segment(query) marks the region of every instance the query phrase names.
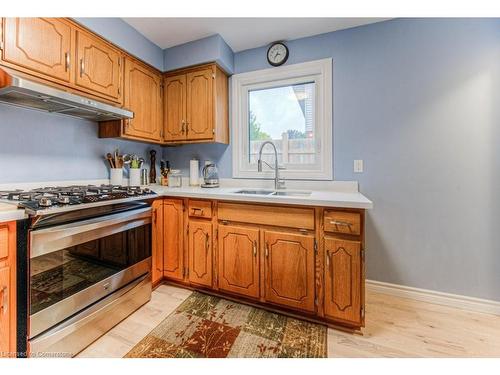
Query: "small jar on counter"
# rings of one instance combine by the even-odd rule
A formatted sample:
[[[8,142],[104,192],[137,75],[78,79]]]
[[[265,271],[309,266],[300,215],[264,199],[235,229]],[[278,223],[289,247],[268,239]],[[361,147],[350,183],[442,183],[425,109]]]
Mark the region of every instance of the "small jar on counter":
[[[168,186],[171,187],[181,187],[182,185],[182,178],[183,176],[181,171],[180,170],[172,169],[168,175]]]

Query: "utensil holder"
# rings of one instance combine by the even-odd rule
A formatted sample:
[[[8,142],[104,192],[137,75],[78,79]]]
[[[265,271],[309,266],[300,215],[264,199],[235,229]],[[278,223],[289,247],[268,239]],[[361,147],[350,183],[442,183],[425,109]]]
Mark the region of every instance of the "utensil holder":
[[[110,183],[111,185],[115,185],[122,186],[123,182],[123,169],[121,168],[111,168],[110,171]]]
[[[130,168],[129,173],[129,186],[139,186],[141,185],[140,174],[140,169],[138,168]]]

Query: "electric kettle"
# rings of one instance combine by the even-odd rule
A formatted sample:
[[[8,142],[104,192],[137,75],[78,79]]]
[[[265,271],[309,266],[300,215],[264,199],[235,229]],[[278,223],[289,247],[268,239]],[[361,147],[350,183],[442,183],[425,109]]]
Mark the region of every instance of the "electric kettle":
[[[219,179],[218,170],[216,164],[209,161],[206,161],[202,172],[204,180],[204,182],[201,186],[201,187],[206,188],[215,188],[219,187]]]

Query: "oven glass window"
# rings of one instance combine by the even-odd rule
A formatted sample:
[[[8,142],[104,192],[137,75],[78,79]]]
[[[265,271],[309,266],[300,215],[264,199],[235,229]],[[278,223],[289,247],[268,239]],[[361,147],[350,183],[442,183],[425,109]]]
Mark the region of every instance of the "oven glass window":
[[[31,259],[30,268],[30,313],[34,314],[99,282],[151,256],[151,224],[146,225],[74,246],[60,250]]]

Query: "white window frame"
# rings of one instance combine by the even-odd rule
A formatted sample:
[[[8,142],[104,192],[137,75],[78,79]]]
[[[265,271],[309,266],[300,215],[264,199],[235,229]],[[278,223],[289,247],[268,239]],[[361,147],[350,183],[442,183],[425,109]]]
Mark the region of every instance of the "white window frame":
[[[233,167],[233,178],[274,178],[274,171],[267,168],[262,172],[257,171],[256,166],[252,166],[248,161],[248,140],[249,136],[248,111],[248,91],[253,90],[309,82],[315,82],[315,138],[317,142],[317,168],[313,170],[309,169],[296,169],[284,170],[279,173],[283,178],[301,180],[333,180],[333,156],[332,137],[333,129],[332,106],[332,59],[328,58],[304,63],[290,65],[232,75],[231,79],[232,99],[231,104],[232,108],[231,123]]]

